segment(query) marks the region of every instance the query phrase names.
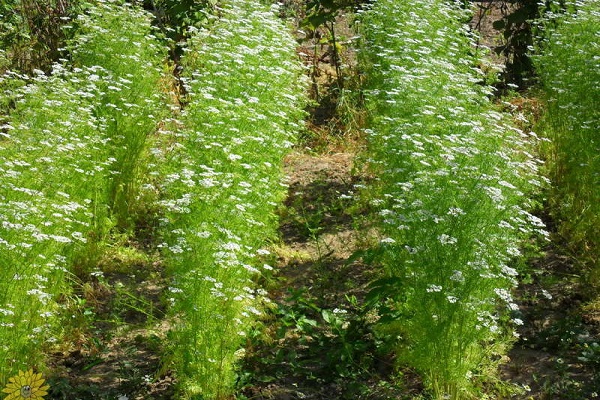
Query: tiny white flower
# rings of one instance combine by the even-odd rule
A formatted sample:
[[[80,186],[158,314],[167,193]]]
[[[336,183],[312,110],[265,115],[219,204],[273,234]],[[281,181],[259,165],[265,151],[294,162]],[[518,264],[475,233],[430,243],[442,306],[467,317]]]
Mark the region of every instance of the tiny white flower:
[[[438,236],[438,240],[444,245],[448,245],[455,244],[457,241],[457,239],[446,234],[442,234]]]
[[[431,286],[430,284],[426,290],[428,293],[435,292],[441,292],[442,288],[442,286],[431,284]]]
[[[455,207],[451,207],[448,212],[449,215],[455,216],[464,215],[465,213],[461,208]]]
[[[450,278],[450,280],[458,282],[464,282],[465,279],[462,272],[458,270],[455,270]]]
[[[507,254],[511,255],[512,256],[516,257],[521,255],[521,253],[519,249],[513,246],[509,246],[507,249]]]

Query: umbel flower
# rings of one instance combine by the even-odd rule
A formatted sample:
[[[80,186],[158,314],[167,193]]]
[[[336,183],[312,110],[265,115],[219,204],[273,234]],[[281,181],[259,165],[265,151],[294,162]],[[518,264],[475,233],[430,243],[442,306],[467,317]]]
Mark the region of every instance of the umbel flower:
[[[1,392],[6,393],[9,395],[3,400],[29,399],[34,400],[43,400],[43,396],[45,396],[49,387],[48,385],[43,385],[44,381],[41,373],[34,373],[32,369],[31,369],[26,372],[20,371],[16,376],[9,378],[9,382],[6,387]]]

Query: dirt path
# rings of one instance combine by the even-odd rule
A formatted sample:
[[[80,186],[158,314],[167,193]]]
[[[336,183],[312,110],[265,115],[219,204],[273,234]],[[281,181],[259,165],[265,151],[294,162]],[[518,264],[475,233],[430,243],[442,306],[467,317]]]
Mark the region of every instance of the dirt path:
[[[561,248],[554,243],[550,243],[541,257],[530,261],[531,275],[521,277],[521,283],[517,291],[519,301],[521,318],[525,322],[519,331],[521,336],[509,353],[509,361],[501,370],[501,377],[524,388],[523,395],[511,397],[518,400],[587,400],[600,396],[600,371],[594,367],[598,349],[591,350],[600,337],[600,328],[596,311],[585,304],[585,288],[581,285],[578,268],[571,258],[561,254]],[[585,353],[590,354],[589,361],[584,360]]]
[[[53,375],[49,381],[50,386],[49,399],[76,399],[163,400],[172,399],[174,395],[174,379],[167,371],[161,371],[161,360],[166,334],[169,328],[164,301],[161,297],[167,286],[160,263],[148,262],[134,271],[110,272],[100,275],[81,285],[80,306],[75,309],[73,316],[78,321],[68,335],[69,340],[58,347],[50,359]],[[131,265],[121,260],[124,265]]]
[[[273,304],[255,341],[249,346],[245,366],[249,380],[243,393],[248,399],[374,399],[403,398],[408,392],[391,383],[392,361],[378,351],[373,326],[361,306],[368,284],[378,273],[374,268],[359,261],[348,261],[356,251],[370,247],[377,238],[356,210],[356,192],[361,186],[361,177],[353,174],[353,152],[333,154],[315,155],[296,153],[287,158],[286,167],[289,177],[289,193],[281,219],[281,243],[277,252],[279,262],[275,285],[269,292]]]

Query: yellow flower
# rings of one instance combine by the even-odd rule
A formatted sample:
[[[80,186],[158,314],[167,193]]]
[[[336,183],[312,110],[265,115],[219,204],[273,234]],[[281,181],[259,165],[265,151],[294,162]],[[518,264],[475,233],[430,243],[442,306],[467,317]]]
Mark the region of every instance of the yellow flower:
[[[20,371],[16,376],[9,378],[9,384],[1,391],[9,395],[3,400],[29,399],[34,400],[43,400],[43,397],[48,393],[49,385],[43,385],[44,381],[41,373],[34,373],[32,369],[31,369],[26,372]]]

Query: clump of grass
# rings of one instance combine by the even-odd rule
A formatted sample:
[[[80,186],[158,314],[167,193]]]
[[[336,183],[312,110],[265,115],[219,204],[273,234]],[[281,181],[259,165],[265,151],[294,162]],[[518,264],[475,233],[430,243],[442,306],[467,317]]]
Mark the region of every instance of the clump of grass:
[[[600,28],[600,3],[596,1],[567,1],[563,11],[552,9],[546,10],[538,31],[538,45],[533,56],[545,102],[545,112],[539,128],[551,142],[544,148],[548,160],[548,167],[553,185],[551,192],[552,206],[556,221],[560,221],[558,233],[567,240],[575,253],[588,260],[593,267],[592,276],[596,286],[600,283],[600,271],[596,265],[600,256],[600,234],[598,228],[600,221],[600,163],[598,137],[598,128],[600,124],[600,40],[597,33]]]
[[[277,222],[274,211],[286,192],[282,180],[281,163],[301,126],[304,84],[301,65],[295,54],[295,42],[275,13],[255,1],[233,2],[222,3],[217,16],[207,14],[207,28],[193,31],[184,51],[181,76],[187,93],[184,110],[171,129],[163,132],[166,151],[154,150],[165,178],[160,189],[163,194],[164,216],[162,230],[166,240],[162,246],[167,265],[174,276],[170,292],[175,327],[171,332],[172,354],[183,398],[224,398],[231,394],[235,380],[234,365],[240,354],[245,331],[259,312],[260,289],[256,289],[252,279],[268,267],[259,262],[262,248],[276,233]]]
[[[545,235],[542,222],[528,211],[533,205],[526,195],[541,184],[537,172],[540,162],[529,154],[529,143],[535,137],[510,126],[506,116],[497,111],[490,101],[492,89],[483,83],[484,75],[473,67],[477,62],[471,34],[464,24],[470,16],[458,3],[430,0],[425,2],[382,0],[363,13],[361,21],[363,40],[362,64],[368,76],[367,104],[371,117],[368,133],[370,164],[379,181],[372,189],[384,234],[381,246],[386,278],[373,284],[372,299],[381,299],[382,322],[381,329],[400,342],[396,347],[399,362],[413,366],[422,374],[434,399],[478,398],[477,389],[485,379],[493,379],[496,366],[513,340],[513,327],[523,322],[516,317],[518,307],[510,294],[518,275],[513,261],[520,256],[519,242],[534,233]]]

